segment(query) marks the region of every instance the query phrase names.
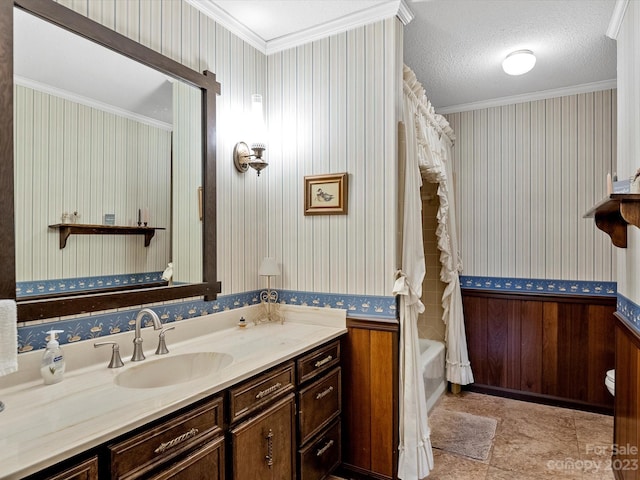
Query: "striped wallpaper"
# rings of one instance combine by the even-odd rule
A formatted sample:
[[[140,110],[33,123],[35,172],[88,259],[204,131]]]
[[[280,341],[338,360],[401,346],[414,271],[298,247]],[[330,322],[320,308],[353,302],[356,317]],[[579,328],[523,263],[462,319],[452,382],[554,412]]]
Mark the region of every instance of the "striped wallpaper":
[[[396,190],[396,125],[401,94],[402,50],[402,24],[395,17],[267,57],[182,0],[63,0],[59,2],[198,71],[211,70],[221,84],[217,120],[217,245],[218,273],[223,295],[265,287],[265,281],[256,274],[261,260],[266,255],[275,256],[282,266],[282,276],[273,280],[276,287],[290,290],[390,296],[395,268]],[[231,158],[236,141],[250,142],[250,133],[242,130],[252,93],[262,93],[270,136],[266,157],[271,165],[258,178],[253,170],[243,175],[236,172]],[[304,175],[340,172],[349,172],[348,216],[305,217],[302,212]]]
[[[260,179],[259,195],[264,201],[263,208],[269,219],[267,252],[282,261],[283,275],[276,283],[286,289],[307,291],[378,295],[391,295],[395,271],[397,179],[397,128],[399,99],[402,91],[402,23],[393,18],[268,56],[268,116],[270,131],[270,148],[267,152],[272,163]],[[341,172],[349,172],[348,215],[326,216],[303,216],[303,176]]]
[[[157,232],[148,248],[144,248],[144,239],[140,236],[97,236],[90,235],[70,236],[64,249],[59,248],[58,230],[49,229],[48,225],[60,223],[63,212],[79,212],[79,223],[102,224],[104,213],[114,213],[117,225],[134,225],[139,208],[149,207],[152,226],[170,228],[170,202],[165,192],[170,191],[171,132],[22,86],[16,84],[14,88],[15,134],[15,151],[16,273],[17,281],[86,277],[163,270],[169,256],[169,230]]]
[[[640,166],[640,97],[640,20],[640,3],[629,0],[625,15],[617,39],[617,53],[619,100],[618,123],[619,127],[618,140],[618,153],[619,171],[626,176],[633,174]],[[635,303],[640,305],[640,229],[633,227],[628,227],[628,249],[617,249],[618,285],[618,292]]]
[[[606,194],[606,174],[616,172],[616,90],[594,92],[446,115],[457,136],[457,141],[453,151],[461,251],[465,275],[477,276],[609,281],[616,279],[613,248],[608,236],[596,228],[592,219],[582,219],[583,214]]]

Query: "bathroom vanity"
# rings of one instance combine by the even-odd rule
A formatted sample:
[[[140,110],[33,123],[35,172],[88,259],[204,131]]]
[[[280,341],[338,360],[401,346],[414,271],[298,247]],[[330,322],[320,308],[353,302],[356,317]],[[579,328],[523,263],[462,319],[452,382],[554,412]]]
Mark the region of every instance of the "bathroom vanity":
[[[100,363],[70,371],[60,384],[46,386],[35,380],[1,389],[6,410],[0,418],[4,446],[0,451],[0,478],[104,479],[109,478],[145,479],[230,478],[279,478],[322,479],[341,462],[341,428],[342,396],[341,337],[346,333],[344,311],[325,312],[321,309],[310,309],[309,314],[300,314],[300,323],[293,317],[282,324],[260,324],[239,328],[232,323],[244,312],[231,311],[176,323],[175,336],[167,338],[170,353],[165,356],[153,356],[157,333],[148,328],[143,330],[147,359],[141,362],[130,362],[127,357],[133,332],[111,336],[122,345],[125,367],[108,370],[106,350],[99,350]],[[167,362],[171,358],[189,358],[212,353],[233,357],[231,361],[203,374],[198,364],[184,372],[186,381],[171,367],[166,370],[179,378],[157,378],[152,374],[153,362]],[[219,324],[216,332],[204,334],[200,331],[213,324]],[[67,345],[66,357],[71,359],[80,352]],[[140,387],[131,382],[129,371],[135,369]]]

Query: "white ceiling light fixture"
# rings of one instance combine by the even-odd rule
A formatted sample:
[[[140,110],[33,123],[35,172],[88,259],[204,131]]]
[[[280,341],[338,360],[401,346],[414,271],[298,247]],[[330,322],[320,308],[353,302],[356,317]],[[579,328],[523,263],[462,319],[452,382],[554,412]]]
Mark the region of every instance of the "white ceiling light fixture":
[[[503,70],[510,75],[521,75],[530,71],[534,66],[536,62],[536,58],[531,50],[519,50],[511,53],[506,57],[502,63]]]

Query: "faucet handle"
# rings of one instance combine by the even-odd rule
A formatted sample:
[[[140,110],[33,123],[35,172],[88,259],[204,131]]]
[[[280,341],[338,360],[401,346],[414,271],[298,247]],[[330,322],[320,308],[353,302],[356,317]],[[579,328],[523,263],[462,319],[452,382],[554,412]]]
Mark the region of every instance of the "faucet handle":
[[[107,368],[121,368],[124,364],[121,358],[119,350],[119,343],[112,341],[102,342],[94,343],[94,348],[107,345],[112,345],[112,354],[110,362]]]
[[[170,327],[166,327],[162,329],[159,335],[159,340],[157,348],[155,352],[156,355],[161,355],[169,353],[169,351],[167,348],[165,338],[165,334],[167,331],[175,329],[175,325]]]

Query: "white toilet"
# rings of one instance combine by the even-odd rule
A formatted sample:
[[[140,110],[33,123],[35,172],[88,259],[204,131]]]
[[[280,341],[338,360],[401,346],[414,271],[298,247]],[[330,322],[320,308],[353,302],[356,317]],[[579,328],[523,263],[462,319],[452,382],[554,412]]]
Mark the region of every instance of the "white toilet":
[[[613,369],[608,371],[607,371],[605,379],[605,384],[611,395],[615,396],[615,370]]]

